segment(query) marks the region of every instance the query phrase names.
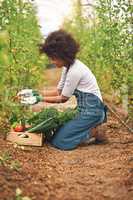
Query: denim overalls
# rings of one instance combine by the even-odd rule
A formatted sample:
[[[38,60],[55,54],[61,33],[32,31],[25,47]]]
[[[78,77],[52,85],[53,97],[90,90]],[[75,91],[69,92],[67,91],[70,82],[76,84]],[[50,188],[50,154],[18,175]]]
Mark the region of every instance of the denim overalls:
[[[50,143],[57,148],[64,150],[70,150],[76,148],[79,144],[83,142],[90,137],[91,129],[91,128],[95,127],[99,124],[103,123],[103,122],[105,119],[106,114],[105,111],[105,107],[102,101],[95,95],[91,93],[85,93],[80,91],[76,89],[74,93],[75,96],[77,100],[77,108],[79,112],[78,113],[76,117],[72,120],[71,120],[61,127],[58,131],[53,137]]]

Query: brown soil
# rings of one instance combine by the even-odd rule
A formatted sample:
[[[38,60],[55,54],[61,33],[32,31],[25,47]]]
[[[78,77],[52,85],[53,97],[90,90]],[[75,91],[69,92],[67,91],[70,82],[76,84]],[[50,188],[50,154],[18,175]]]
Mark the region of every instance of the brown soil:
[[[15,194],[16,188],[20,188],[23,192],[23,196],[27,196],[34,200],[129,200],[133,199],[133,144],[133,135],[125,130],[114,116],[109,115],[109,119],[104,128],[105,133],[109,141],[107,144],[95,145],[96,144],[80,146],[76,149],[72,151],[61,151],[47,145],[45,143],[43,147],[22,147],[14,145],[8,142],[1,137],[0,138],[0,155],[4,152],[8,151],[14,160],[18,160],[21,165],[20,171],[12,170],[7,166],[0,165],[0,200],[15,200]]]

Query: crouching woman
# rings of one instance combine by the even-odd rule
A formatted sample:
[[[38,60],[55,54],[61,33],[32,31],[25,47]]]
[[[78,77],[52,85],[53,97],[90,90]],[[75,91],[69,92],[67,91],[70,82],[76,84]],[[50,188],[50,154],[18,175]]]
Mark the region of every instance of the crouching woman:
[[[53,91],[48,91],[44,93],[42,97],[35,102],[41,101],[51,103],[63,103],[69,100],[73,94],[76,96],[77,102],[78,115],[72,120],[71,120],[60,128],[57,133],[56,132],[49,142],[55,147],[64,150],[70,150],[75,148],[84,141],[88,140],[91,135],[91,129],[104,122],[106,114],[105,109],[100,90],[95,77],[89,68],[89,67],[76,58],[76,56],[79,50],[79,45],[72,36],[72,35],[62,30],[61,30],[50,33],[46,39],[44,44],[41,45],[41,53],[45,53],[48,57],[51,63],[55,65],[58,68],[62,68],[62,73],[61,78],[57,87],[57,90]]]

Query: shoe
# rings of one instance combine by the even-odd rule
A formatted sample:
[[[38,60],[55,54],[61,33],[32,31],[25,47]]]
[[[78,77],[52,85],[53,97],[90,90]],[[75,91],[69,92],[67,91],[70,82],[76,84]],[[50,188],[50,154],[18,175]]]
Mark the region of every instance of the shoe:
[[[95,144],[95,139],[96,141],[95,137],[92,137],[86,140],[81,144],[85,145],[88,145]]]
[[[100,144],[107,144],[108,142],[107,138],[102,139],[96,138],[95,139],[95,144],[99,145]]]
[[[103,127],[104,126],[100,125],[96,127],[91,130],[91,137],[93,138],[94,136],[95,140],[95,144],[104,144],[108,143],[108,141],[104,133]]]

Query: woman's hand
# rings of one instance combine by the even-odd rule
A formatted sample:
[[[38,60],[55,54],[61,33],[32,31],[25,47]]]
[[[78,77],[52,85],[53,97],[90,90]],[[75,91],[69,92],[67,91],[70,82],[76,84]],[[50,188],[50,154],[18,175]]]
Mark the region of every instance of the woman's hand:
[[[19,100],[17,101],[21,101],[19,102],[26,105],[33,105],[41,101],[42,99],[43,101],[43,97],[40,95],[39,95],[38,91],[30,89],[24,89],[20,91],[19,91],[14,99]]]
[[[43,97],[40,95],[36,96],[25,97],[21,98],[20,102],[23,104],[28,105],[33,105],[38,103],[42,101],[43,101]]]
[[[17,93],[18,98],[19,97],[23,96],[26,97],[35,96],[39,95],[38,91],[31,89],[24,89],[20,91]]]

